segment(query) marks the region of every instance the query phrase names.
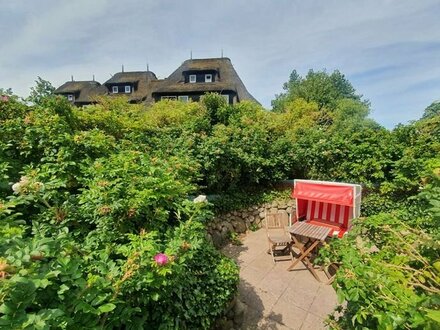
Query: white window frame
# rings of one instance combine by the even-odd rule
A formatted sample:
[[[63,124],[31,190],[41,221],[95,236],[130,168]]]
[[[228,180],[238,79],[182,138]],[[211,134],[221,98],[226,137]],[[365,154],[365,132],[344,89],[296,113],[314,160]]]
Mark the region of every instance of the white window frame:
[[[228,104],[229,104],[230,98],[229,94],[222,94],[221,96],[224,98],[227,103]]]
[[[190,75],[189,76],[189,82],[192,83],[196,83],[197,79],[197,76],[194,74]]]
[[[182,102],[186,102],[185,103],[189,102],[189,96],[187,95],[180,95],[179,97],[178,95],[178,100]]]
[[[118,87],[119,86],[112,86],[112,92],[113,94],[117,94],[119,92]]]
[[[125,85],[125,93],[131,93],[131,86],[127,85]]]
[[[70,101],[74,101],[74,95],[72,94],[68,94],[67,97],[68,100]]]
[[[209,83],[212,82],[212,74],[205,74],[205,82]]]

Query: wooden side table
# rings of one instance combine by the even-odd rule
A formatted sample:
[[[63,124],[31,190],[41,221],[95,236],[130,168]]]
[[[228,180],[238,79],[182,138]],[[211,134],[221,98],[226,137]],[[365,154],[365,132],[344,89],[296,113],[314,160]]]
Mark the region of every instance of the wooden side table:
[[[305,222],[297,222],[290,227],[289,231],[291,235],[293,242],[292,247],[298,248],[300,252],[300,256],[295,260],[294,260],[292,264],[287,270],[289,271],[293,270],[296,265],[302,260],[304,264],[318,281],[320,281],[319,277],[314,268],[312,263],[309,258],[310,255],[313,251],[318,245],[320,243],[324,242],[328,235],[331,230],[330,228],[316,225]],[[301,240],[306,238],[308,242],[306,243],[302,243]]]

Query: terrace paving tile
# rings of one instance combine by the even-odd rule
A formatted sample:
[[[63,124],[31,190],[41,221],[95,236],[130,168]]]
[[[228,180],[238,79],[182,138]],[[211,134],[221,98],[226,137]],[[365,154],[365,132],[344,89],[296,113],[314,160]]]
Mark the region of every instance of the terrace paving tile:
[[[301,262],[291,271],[286,271],[292,261],[280,261],[273,263],[272,258],[267,252],[268,245],[265,230],[261,229],[254,232],[249,232],[242,240],[243,246],[227,246],[224,250],[225,254],[235,259],[240,268],[239,299],[247,305],[247,309],[241,329],[275,329],[286,330],[299,329],[303,330],[310,329],[328,329],[323,322],[337,305],[336,293],[331,286],[318,282]],[[318,271],[321,277],[326,278],[322,271]]]
[[[301,330],[321,330],[328,329],[328,327],[324,324],[324,320],[322,318],[318,317],[311,313],[308,313],[302,325]]]
[[[300,329],[303,324],[307,314],[307,311],[299,307],[292,305],[287,304],[282,301],[279,301],[273,306],[272,313],[280,316],[275,320],[291,329]]]

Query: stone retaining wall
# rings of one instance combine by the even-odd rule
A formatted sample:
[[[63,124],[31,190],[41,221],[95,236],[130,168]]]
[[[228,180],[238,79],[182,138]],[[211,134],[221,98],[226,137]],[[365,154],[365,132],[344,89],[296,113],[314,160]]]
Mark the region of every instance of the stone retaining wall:
[[[260,228],[264,219],[266,211],[284,213],[288,216],[294,211],[294,199],[289,199],[287,200],[278,200],[261,205],[248,207],[244,209],[232,211],[227,213],[216,216],[207,226],[208,236],[217,248],[222,248],[230,240],[232,233],[242,234],[249,230],[254,230]]]

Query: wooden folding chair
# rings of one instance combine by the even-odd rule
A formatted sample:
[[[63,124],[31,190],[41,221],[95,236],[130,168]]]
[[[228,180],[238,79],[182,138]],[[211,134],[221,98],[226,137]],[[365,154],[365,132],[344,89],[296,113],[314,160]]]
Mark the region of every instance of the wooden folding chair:
[[[293,254],[291,249],[292,241],[288,229],[290,225],[289,217],[287,213],[275,212],[270,212],[266,211],[265,220],[265,225],[266,231],[269,247],[268,253],[270,253],[273,259],[274,264],[277,261],[286,260],[286,256],[289,255],[290,257],[289,259],[293,261]]]

